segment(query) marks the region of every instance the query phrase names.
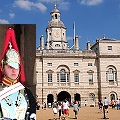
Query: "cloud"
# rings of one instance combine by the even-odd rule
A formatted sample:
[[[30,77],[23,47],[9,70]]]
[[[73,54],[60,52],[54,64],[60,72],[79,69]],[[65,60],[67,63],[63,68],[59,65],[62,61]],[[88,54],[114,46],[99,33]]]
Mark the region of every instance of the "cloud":
[[[68,10],[69,8],[70,2],[68,2],[64,0],[57,0],[56,6],[57,4],[58,7],[57,8],[61,10]],[[55,3],[55,0],[39,0],[40,2],[50,4],[48,3],[53,4]]]
[[[68,2],[61,1],[57,4],[60,6],[57,7],[61,10],[68,10],[69,8],[70,3]]]
[[[12,12],[10,13],[9,14],[10,18],[14,18],[15,16],[16,15]]]
[[[39,3],[34,4],[34,6],[40,10],[40,11],[45,12],[47,9],[47,7],[43,5],[43,4],[39,2]]]
[[[38,9],[42,12],[45,12],[47,9],[47,7],[45,6],[40,2],[37,3],[31,2],[28,0],[15,0],[14,5],[13,3],[14,7],[18,7],[25,10],[32,10],[37,8]]]
[[[69,36],[67,36],[67,40],[73,40],[73,37]]]
[[[100,4],[104,1],[102,0],[79,0],[80,4],[82,5],[95,6]]]
[[[9,24],[9,21],[4,19],[0,19],[0,24]]]
[[[49,3],[54,3],[56,1],[54,0],[39,0],[40,2]]]

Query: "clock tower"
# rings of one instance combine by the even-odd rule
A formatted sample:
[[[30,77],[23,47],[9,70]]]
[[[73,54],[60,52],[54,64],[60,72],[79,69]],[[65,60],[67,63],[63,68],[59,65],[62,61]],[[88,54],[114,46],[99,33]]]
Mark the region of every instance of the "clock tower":
[[[50,50],[48,49],[60,50],[64,50],[68,48],[67,45],[68,44],[66,38],[66,28],[63,23],[60,19],[60,12],[56,7],[56,3],[55,1],[54,8],[50,14],[51,16],[51,20],[48,24],[47,28],[46,29],[46,35],[47,39],[46,42],[46,49]]]

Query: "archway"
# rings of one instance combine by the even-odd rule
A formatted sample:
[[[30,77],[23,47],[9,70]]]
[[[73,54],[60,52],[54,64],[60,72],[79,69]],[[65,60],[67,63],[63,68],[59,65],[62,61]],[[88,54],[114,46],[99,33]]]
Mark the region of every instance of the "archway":
[[[109,95],[110,99],[111,100],[116,100],[117,98],[117,93],[113,91],[112,92],[111,91]]]
[[[54,100],[54,98],[52,94],[48,94],[47,99],[47,103],[48,107],[51,107]]]
[[[81,101],[81,97],[79,93],[75,93],[77,94],[74,94],[74,101]]]
[[[57,96],[57,101],[62,101],[66,99],[71,103],[71,95],[66,91],[61,91]]]

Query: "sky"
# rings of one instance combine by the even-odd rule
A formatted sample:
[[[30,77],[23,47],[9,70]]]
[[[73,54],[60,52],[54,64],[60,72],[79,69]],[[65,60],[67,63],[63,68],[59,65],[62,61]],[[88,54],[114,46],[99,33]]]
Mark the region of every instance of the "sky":
[[[107,38],[120,40],[120,0],[57,0],[57,8],[60,12],[61,14],[61,20],[64,24],[67,29],[67,32],[66,30],[68,44],[70,48],[73,46],[73,37],[74,35],[73,24],[75,21],[75,33],[79,38],[79,49],[83,50],[86,49],[86,44],[89,40],[91,44],[95,43],[97,38],[103,38],[104,34],[106,38]],[[40,44],[39,40],[42,35],[44,35],[45,39],[45,43],[46,41],[46,33],[45,31],[49,21],[51,21],[51,18],[50,13],[54,8],[54,4],[55,0],[0,0],[0,24],[36,24],[36,49]]]

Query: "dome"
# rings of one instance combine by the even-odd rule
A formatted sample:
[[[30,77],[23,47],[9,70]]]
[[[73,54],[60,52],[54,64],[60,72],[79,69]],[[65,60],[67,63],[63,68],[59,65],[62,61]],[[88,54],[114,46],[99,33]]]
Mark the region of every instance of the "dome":
[[[48,28],[55,27],[59,27],[66,28],[63,22],[61,21],[50,21],[48,24]]]
[[[59,10],[55,8],[55,9],[52,10],[51,14],[54,13],[60,13],[60,11]]]

